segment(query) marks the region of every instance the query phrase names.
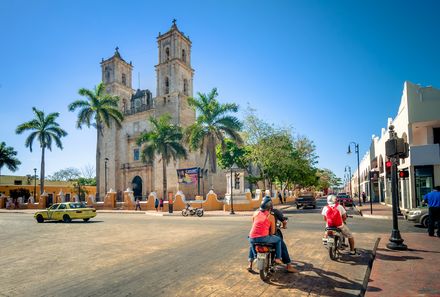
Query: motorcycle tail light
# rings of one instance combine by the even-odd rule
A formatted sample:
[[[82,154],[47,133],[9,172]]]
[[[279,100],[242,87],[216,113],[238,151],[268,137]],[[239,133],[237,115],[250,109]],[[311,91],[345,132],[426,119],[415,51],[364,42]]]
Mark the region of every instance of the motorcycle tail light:
[[[269,252],[269,248],[265,246],[256,246],[256,251],[259,253],[264,253]]]
[[[327,233],[327,235],[334,235],[334,232],[332,230],[328,230]]]

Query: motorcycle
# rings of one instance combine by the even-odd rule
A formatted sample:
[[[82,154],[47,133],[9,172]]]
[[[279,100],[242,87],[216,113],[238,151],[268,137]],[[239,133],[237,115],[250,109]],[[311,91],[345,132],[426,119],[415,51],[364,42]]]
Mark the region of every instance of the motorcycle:
[[[187,207],[182,210],[182,215],[186,217],[189,215],[193,216],[196,215],[199,217],[202,217],[204,215],[204,211],[203,208],[194,208],[188,204],[185,206]]]
[[[259,274],[262,281],[267,282],[272,274],[275,272],[275,248],[273,244],[267,243],[255,243],[254,245],[257,256],[256,258],[257,262],[257,269],[259,270]],[[281,223],[277,221],[276,231],[276,235],[282,237],[281,227]]]
[[[345,242],[345,238],[340,229],[335,227],[326,227],[326,237],[323,238],[323,244],[327,247],[329,254],[331,260],[335,260],[340,256],[341,252],[345,249],[346,245]]]

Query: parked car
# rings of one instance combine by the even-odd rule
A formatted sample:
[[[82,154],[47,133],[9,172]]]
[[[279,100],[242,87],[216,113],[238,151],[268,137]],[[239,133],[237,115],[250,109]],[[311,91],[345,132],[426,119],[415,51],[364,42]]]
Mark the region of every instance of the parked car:
[[[80,202],[66,202],[64,203],[60,203],[54,204],[48,208],[44,210],[38,211],[34,214],[34,218],[36,219],[38,223],[42,223],[46,220],[52,220],[63,221],[68,224],[73,219],[81,219],[86,222],[91,218],[96,217],[96,209],[87,207],[84,203]]]
[[[314,196],[310,194],[311,195],[303,195],[299,196],[296,200],[296,206],[298,210],[301,207],[305,208],[306,207],[313,207],[315,210],[316,206],[316,200]]]
[[[404,216],[408,221],[420,224],[424,226],[426,229],[428,226],[428,218],[429,220],[428,212],[428,208],[426,207],[421,207],[412,209],[406,211]]]
[[[339,193],[338,193],[336,197],[336,202],[342,205],[349,206],[353,206],[353,199],[346,193],[341,193],[343,192]]]

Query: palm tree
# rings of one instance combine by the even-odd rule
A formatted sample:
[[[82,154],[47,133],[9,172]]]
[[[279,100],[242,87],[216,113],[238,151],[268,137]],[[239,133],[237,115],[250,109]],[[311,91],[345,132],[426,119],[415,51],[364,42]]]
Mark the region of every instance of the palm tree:
[[[35,117],[33,120],[23,123],[16,128],[16,133],[21,134],[25,131],[29,130],[33,132],[26,138],[25,145],[32,153],[32,146],[35,139],[38,139],[42,151],[40,175],[40,195],[44,192],[45,159],[45,148],[52,150],[52,142],[54,141],[57,147],[63,149],[61,138],[66,136],[67,132],[60,127],[56,120],[59,116],[59,112],[51,113],[46,116],[44,112],[32,107]]]
[[[137,144],[142,146],[141,153],[142,161],[152,163],[156,154],[160,155],[162,163],[163,173],[163,199],[166,199],[167,185],[167,181],[166,166],[168,165],[171,158],[176,161],[178,159],[187,157],[187,151],[181,143],[183,136],[181,127],[171,124],[171,115],[165,114],[157,119],[152,117],[148,118],[152,125],[152,130],[148,132],[143,132],[137,140]]]
[[[210,171],[215,174],[217,170],[216,147],[219,142],[224,147],[224,141],[226,136],[238,144],[242,144],[242,139],[238,132],[241,130],[242,124],[235,116],[229,115],[229,112],[238,112],[238,105],[231,103],[220,104],[216,98],[218,95],[217,89],[213,88],[210,93],[206,94],[198,93],[198,98],[188,98],[188,104],[197,110],[198,114],[195,123],[189,126],[185,132],[185,139],[191,150],[195,150],[199,147],[201,154],[205,149],[206,153],[203,169],[205,168],[209,157]]]
[[[80,130],[84,124],[89,128],[92,126],[97,129],[96,160],[96,188],[97,186],[96,196],[99,197],[100,181],[100,166],[99,166],[101,157],[100,146],[100,140],[103,133],[104,125],[110,128],[110,121],[113,120],[120,127],[123,120],[123,114],[119,111],[118,106],[119,97],[110,95],[106,93],[104,83],[101,82],[92,90],[81,88],[78,93],[88,99],[86,100],[77,100],[68,105],[69,111],[75,111],[78,107],[79,111],[76,125]]]
[[[0,145],[0,178],[1,176],[1,170],[6,164],[6,166],[9,170],[13,172],[16,171],[21,163],[16,157],[17,153],[12,147],[7,147],[5,142],[1,142]]]

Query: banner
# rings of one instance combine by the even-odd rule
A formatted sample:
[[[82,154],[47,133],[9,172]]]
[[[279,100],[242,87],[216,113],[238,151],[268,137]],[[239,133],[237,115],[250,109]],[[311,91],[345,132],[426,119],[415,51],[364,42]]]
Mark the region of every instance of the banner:
[[[177,168],[178,183],[187,184],[193,184],[197,183],[198,179],[199,172],[200,168],[198,167],[192,167],[194,168],[178,169]]]

